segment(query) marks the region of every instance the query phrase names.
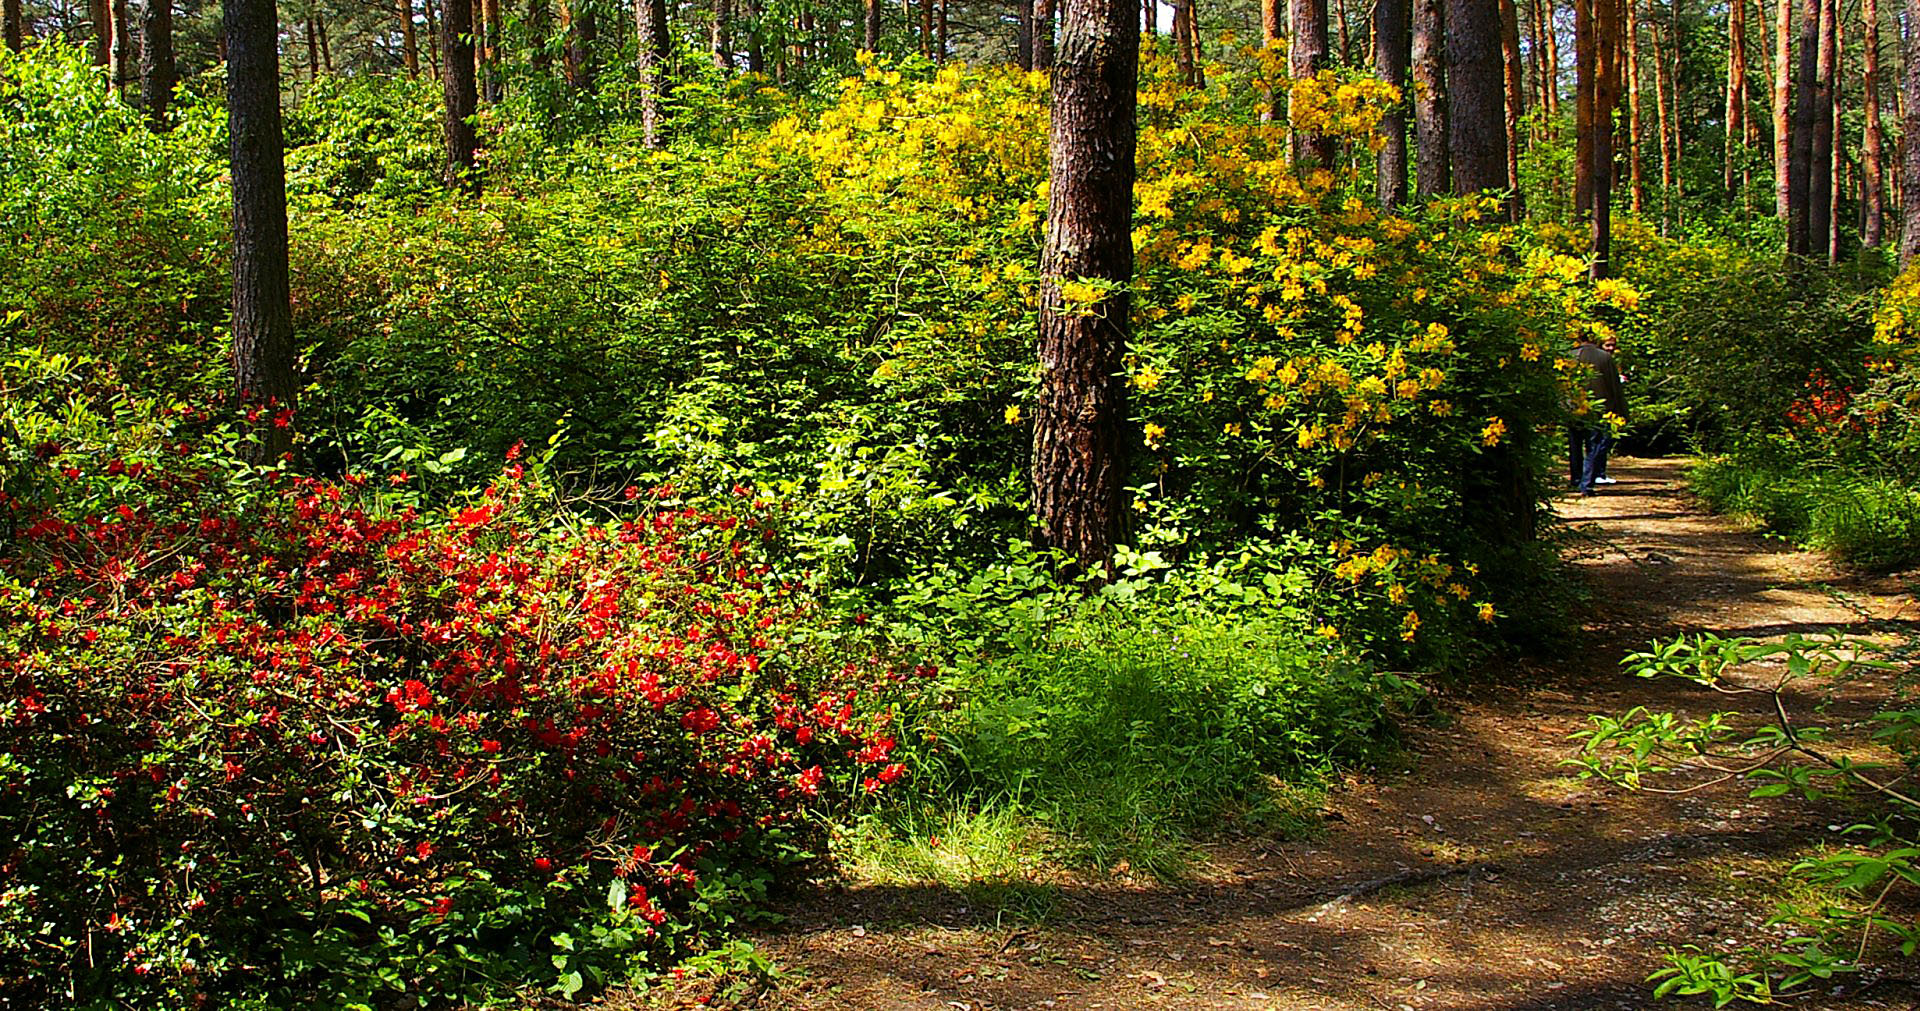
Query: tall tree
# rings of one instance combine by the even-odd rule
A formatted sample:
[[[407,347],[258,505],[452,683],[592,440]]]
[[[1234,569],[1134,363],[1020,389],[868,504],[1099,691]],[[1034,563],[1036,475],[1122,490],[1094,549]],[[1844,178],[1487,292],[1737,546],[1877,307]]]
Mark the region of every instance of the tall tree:
[[[662,93],[665,87],[665,70],[670,53],[671,40],[668,33],[666,0],[636,0],[637,69],[639,82],[644,145],[656,149],[663,146],[665,135],[662,104]]]
[[[1263,46],[1272,51],[1285,42],[1283,0],[1261,0]],[[1270,79],[1266,86],[1266,92],[1261,110],[1261,121],[1274,122],[1283,118],[1283,98],[1279,89],[1274,88]],[[1153,0],[1147,0],[1150,9]]]
[[[1628,146],[1627,159],[1630,186],[1629,205],[1632,212],[1638,215],[1643,210],[1645,199],[1644,164],[1642,146],[1643,131],[1640,80],[1638,0],[1623,0],[1626,55],[1625,69],[1628,106],[1627,129]]]
[[[1745,0],[1731,0],[1728,6],[1728,49],[1724,119],[1726,138],[1723,172],[1725,189],[1735,189],[1737,167],[1743,160],[1741,149],[1746,133],[1747,85]]]
[[[565,38],[564,71],[569,84],[580,90],[593,91],[597,85],[596,45],[597,41],[597,19],[592,8],[576,0],[560,0],[560,17]],[[427,0],[430,24],[434,0]]]
[[[1794,109],[1791,93],[1791,53],[1793,0],[1776,0],[1773,64],[1773,106],[1776,215],[1781,221],[1790,222],[1792,205],[1793,123],[1791,115]]]
[[[1416,195],[1422,199],[1446,193],[1449,185],[1447,128],[1445,48],[1441,0],[1412,0],[1412,27],[1411,52],[1416,158]]]
[[[1171,29],[1174,37],[1176,69],[1183,83],[1192,86],[1195,80],[1196,56],[1193,45],[1193,36],[1187,25],[1193,15],[1193,0],[1172,0],[1173,13]]]
[[[1406,94],[1410,92],[1408,75],[1411,58],[1410,0],[1375,0],[1373,12],[1373,60],[1376,74]],[[1406,101],[1394,104],[1381,119],[1378,128],[1384,141],[1376,157],[1376,195],[1383,209],[1393,209],[1407,203],[1408,162]]]
[[[863,48],[869,52],[878,52],[882,22],[881,15],[881,0],[866,0],[864,8],[864,21]]]
[[[1291,34],[1289,57],[1290,77],[1295,80],[1311,79],[1328,64],[1328,13],[1326,0],[1289,0]],[[1321,167],[1332,168],[1335,155],[1335,142],[1331,134],[1309,133],[1296,129],[1292,133],[1294,143],[1293,156],[1297,162],[1310,162]]]
[[[115,90],[125,92],[135,81],[135,66],[138,56],[131,30],[131,18],[127,0],[112,0],[111,7],[112,28],[111,63],[113,70],[113,86]]]
[[[1505,86],[1504,151],[1506,166],[1506,187],[1511,194],[1508,204],[1509,215],[1518,222],[1523,212],[1520,178],[1519,158],[1521,146],[1520,124],[1524,116],[1524,100],[1523,65],[1515,0],[1497,0],[1500,20],[1502,63]]]
[[[1449,156],[1454,191],[1462,194],[1502,188],[1506,185],[1504,102],[1501,37],[1497,0],[1447,0],[1444,16],[1448,72],[1447,81]]]
[[[1903,269],[1909,266],[1920,251],[1920,139],[1920,103],[1920,0],[1905,0],[1903,21],[1907,27],[1902,34],[1902,67],[1900,115],[1903,140],[1900,161],[1900,179],[1902,223],[1899,261]]]
[[[1016,63],[1022,70],[1029,71],[1033,69],[1034,0],[1016,0]]]
[[[523,18],[528,41],[531,50],[529,60],[530,67],[537,75],[545,76],[551,68],[550,44],[553,32],[553,10],[550,0],[527,0]],[[400,0],[407,9],[407,16],[410,23],[412,0]],[[411,76],[417,76],[417,56],[416,61],[409,71]]]
[[[17,53],[23,50],[24,43],[23,14],[21,0],[0,0],[0,39],[9,51]]]
[[[1813,69],[1808,88],[1810,94],[1809,113],[1806,119],[1809,136],[1801,243],[1801,254],[1811,256],[1825,253],[1830,218],[1832,185],[1831,160],[1833,148],[1832,112],[1835,59],[1834,38],[1835,13],[1833,0],[1815,0],[1815,9],[1809,19],[1814,25],[1815,34],[1808,48],[1810,57]]]
[[[713,5],[710,36],[710,45],[715,66],[722,71],[731,71],[734,67],[734,57],[732,35],[733,10],[731,0],[713,0]]]
[[[143,10],[141,69],[142,99],[149,124],[155,131],[165,131],[170,124],[168,113],[173,91],[178,79],[178,75],[173,43],[172,0],[145,0]]]
[[[112,11],[111,0],[89,0],[89,20],[92,31],[91,57],[93,65],[103,67],[110,66],[112,57]]]
[[[1877,0],[1863,0],[1863,58],[1862,77],[1863,123],[1861,149],[1862,195],[1863,206],[1862,245],[1868,248],[1877,247],[1883,243],[1885,211],[1882,126],[1878,95],[1879,83],[1879,29]]]
[[[403,65],[409,77],[418,79],[420,66],[416,25],[414,19],[415,10],[413,0],[400,0],[396,9],[401,24]],[[530,0],[527,20],[530,34],[535,23],[534,14],[535,10],[545,11],[545,0]],[[536,69],[545,56],[543,35],[535,35],[533,39]]]
[[[1136,137],[1135,100],[1139,38],[1131,0],[1065,0],[1061,38],[1053,82],[1049,153],[1051,182],[1042,270],[1038,355],[1041,373],[1035,412],[1031,475],[1040,542],[1068,553],[1082,571],[1105,572],[1119,534],[1125,470],[1123,426],[1126,412],[1122,364],[1129,335],[1133,257],[1131,230]],[[1079,289],[1090,282],[1100,291],[1089,304]],[[1062,295],[1064,285],[1075,285],[1072,305]]]
[[[1593,0],[1573,0],[1575,57],[1575,180],[1574,184],[1576,216],[1583,218],[1591,212],[1593,204],[1593,140],[1597,132],[1596,125],[1595,67],[1596,53]]]
[[[477,109],[474,44],[472,34],[473,0],[444,0],[441,21],[441,48],[444,62],[443,81],[444,104],[443,133],[445,145],[445,181],[448,186],[476,196],[480,190],[480,179],[476,167],[477,136],[473,122]]]
[[[291,446],[292,426],[281,423],[280,412],[294,409],[297,387],[288,272],[288,245],[278,59],[278,27],[274,0],[224,0],[224,34],[227,58],[229,146],[232,199],[232,355],[236,391],[242,401],[268,409],[260,413],[259,440],[250,451],[256,464],[278,460]]]
[[[1035,7],[1035,18],[1033,32],[1033,65],[1035,70],[1048,71],[1053,67],[1055,52],[1055,30],[1056,0],[1037,0]],[[941,49],[945,49],[944,34]]]

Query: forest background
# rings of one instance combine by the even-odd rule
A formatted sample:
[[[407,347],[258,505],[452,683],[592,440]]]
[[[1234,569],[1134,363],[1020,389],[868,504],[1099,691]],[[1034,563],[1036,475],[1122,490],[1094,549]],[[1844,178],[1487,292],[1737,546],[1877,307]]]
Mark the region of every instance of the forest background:
[[[1550,514],[1571,424],[1609,423],[1639,447],[1699,449],[1703,495],[1870,568],[1920,559],[1914,334],[1920,275],[1897,272],[1918,215],[1920,61],[1901,57],[1913,12],[1842,4],[1398,3],[1142,8],[1108,5],[553,4],[51,5],[6,0],[0,74],[1,677],[1,985],[27,999],[188,1007],[483,1001],[541,986],[570,999],[681,967],[753,965],[732,938],[780,886],[826,865],[975,887],[1020,880],[1031,861],[1177,876],[1205,831],[1287,831],[1332,769],[1377,761],[1433,682],[1462,677],[1490,655],[1562,642],[1573,599]],[[1099,71],[1124,83],[1072,110],[1132,157],[1123,179],[1059,171],[1062,110]],[[1577,338],[1619,338],[1632,418],[1595,419],[1566,353]],[[1064,395],[1098,404],[1092,471],[1047,471],[1034,450]],[[1049,269],[1048,223],[1078,201],[1106,207],[1109,262]],[[1036,363],[1034,334],[1106,333],[1075,388]],[[1140,51],[1081,44],[1098,17]]]

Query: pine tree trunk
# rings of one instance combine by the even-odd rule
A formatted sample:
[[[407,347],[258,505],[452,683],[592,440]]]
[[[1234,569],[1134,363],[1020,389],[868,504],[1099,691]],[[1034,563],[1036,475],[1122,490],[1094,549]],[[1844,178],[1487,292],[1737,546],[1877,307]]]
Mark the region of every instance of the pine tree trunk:
[[[866,0],[864,11],[864,25],[863,48],[869,52],[878,52],[881,29],[881,0]]]
[[[1799,69],[1795,102],[1789,176],[1789,211],[1787,231],[1788,252],[1806,257],[1811,251],[1810,210],[1812,167],[1815,156],[1814,122],[1816,114],[1818,55],[1824,35],[1821,24],[1823,0],[1806,0],[1802,10]]]
[[[935,65],[944,66],[949,48],[949,0],[937,0],[938,6],[936,21],[935,48]],[[1049,47],[1049,66],[1051,65],[1051,50]],[[1050,47],[1053,39],[1049,38],[1048,42]],[[1049,0],[1049,10],[1051,6],[1051,0]]]
[[[17,53],[23,50],[24,43],[24,27],[21,0],[0,0],[0,40],[8,50]]]
[[[293,410],[297,388],[292,332],[276,10],[272,0],[225,0],[223,14],[227,64],[230,173],[232,182],[232,359],[236,391],[242,402],[263,407],[257,427],[258,442],[247,449],[252,462],[264,464],[279,460],[291,447],[293,427],[274,423],[279,412]]]
[[[710,37],[712,56],[716,67],[724,72],[734,69],[734,60],[732,38],[732,21],[733,17],[731,0],[713,0],[713,6]]]
[[[1416,158],[1416,195],[1423,200],[1449,191],[1444,24],[1441,0],[1412,0],[1412,27],[1411,52]]]
[[[1791,57],[1793,0],[1776,0],[1774,47],[1773,115],[1774,125],[1774,153],[1776,216],[1791,229],[1793,142],[1792,62]]]
[[[1410,94],[1408,73],[1411,57],[1410,0],[1375,0],[1373,15],[1374,68],[1379,77],[1406,94]],[[1376,157],[1376,194],[1382,209],[1393,210],[1407,203],[1407,103],[1403,102],[1394,105],[1382,118],[1378,127],[1385,141]]]
[[[1595,133],[1596,83],[1595,75],[1597,47],[1595,32],[1593,0],[1573,0],[1575,17],[1575,47],[1576,107],[1574,120],[1575,138],[1575,218],[1586,218],[1593,211],[1594,171],[1593,138]]]
[[[1035,7],[1035,23],[1033,41],[1033,62],[1035,70],[1048,71],[1053,67],[1055,44],[1055,0],[1037,0]],[[943,29],[943,51],[945,46]]]
[[[309,82],[317,81],[319,68],[318,40],[313,17],[310,12],[304,19],[304,35],[307,54],[307,66]]]
[[[1285,42],[1285,35],[1281,0],[1261,0],[1263,45],[1272,50]],[[1283,94],[1269,81],[1266,85],[1265,101],[1261,110],[1261,121],[1270,123],[1283,120]],[[1393,0],[1404,4],[1408,0]]]
[[[172,0],[145,0],[143,11],[141,71],[142,99],[150,128],[161,133],[171,127],[168,113],[178,74],[173,42]]]
[[[409,78],[418,79],[420,67],[417,34],[414,18],[413,0],[401,0],[399,9],[402,33],[402,47],[403,63]],[[544,40],[536,36],[534,40],[536,60],[542,59]],[[535,7],[544,7],[544,0],[530,0],[529,25],[533,23],[531,11]]]
[[[1545,30],[1545,47],[1547,77],[1546,84],[1547,106],[1550,117],[1558,117],[1561,108],[1560,91],[1560,53],[1557,26],[1557,0],[1540,0],[1544,8]]]
[[[1135,93],[1139,38],[1129,0],[1065,0],[1060,50],[1053,81],[1048,218],[1042,269],[1039,348],[1040,386],[1035,410],[1031,473],[1039,541],[1068,554],[1083,573],[1107,573],[1120,528],[1125,471],[1125,388],[1122,365],[1129,336],[1133,255],[1131,233],[1135,151]],[[1114,286],[1091,304],[1062,302],[1061,283],[1085,279]]]
[[[1500,20],[1502,65],[1505,81],[1505,140],[1506,188],[1512,193],[1508,203],[1510,219],[1517,221],[1524,216],[1524,203],[1521,188],[1519,161],[1521,146],[1520,125],[1525,113],[1522,71],[1523,66],[1518,27],[1518,14],[1514,0],[1497,0]]]
[[[553,31],[553,18],[550,0],[528,0],[524,16],[530,49],[529,65],[537,73],[543,75],[551,70],[551,59],[549,48]],[[417,55],[409,71],[410,76],[418,77]],[[403,0],[403,5],[410,8],[413,0]],[[411,23],[411,9],[407,16]]]
[[[113,89],[125,93],[135,81],[135,67],[138,57],[131,29],[131,17],[127,0],[111,0],[112,29],[111,62],[113,70]]]
[[[1724,121],[1726,128],[1726,148],[1723,172],[1725,187],[1730,191],[1735,189],[1737,164],[1742,160],[1740,150],[1746,131],[1746,41],[1744,0],[1731,0],[1728,9],[1728,60]]]
[[[1830,202],[1833,184],[1831,172],[1834,50],[1833,45],[1834,14],[1832,0],[1814,0],[1814,10],[1808,12],[1815,32],[1808,42],[1808,59],[1803,59],[1803,70],[1810,63],[1812,67],[1808,90],[1810,99],[1806,118],[1808,138],[1804,188],[1803,221],[1800,253],[1809,257],[1824,253],[1830,220]]]
[[[1204,88],[1206,83],[1204,66],[1205,58],[1198,23],[1197,0],[1186,0],[1188,11],[1187,26],[1190,48],[1194,58],[1190,84],[1197,88]]]
[[[640,95],[644,145],[654,149],[663,148],[665,141],[665,127],[661,98],[666,85],[665,76],[671,42],[668,32],[666,0],[636,0],[637,67]]]
[[[1015,57],[1016,64],[1024,71],[1031,71],[1033,67],[1034,0],[1016,0],[1016,34]]]
[[[319,34],[319,38],[322,62],[322,66],[330,75],[334,70],[330,47],[330,38],[324,16],[316,12],[315,24]]]
[[[1335,0],[1335,5],[1331,17],[1336,30],[1335,34],[1339,47],[1339,65],[1343,67],[1351,66],[1351,51],[1346,0]]]
[[[1327,66],[1328,50],[1328,16],[1326,0],[1290,0],[1291,44],[1289,54],[1290,77],[1295,80],[1310,79]],[[1315,133],[1310,135],[1296,128],[1293,132],[1293,158],[1299,163],[1331,168],[1335,158],[1334,139],[1331,135]]]
[[[441,48],[444,60],[443,84],[444,102],[443,134],[445,145],[444,180],[450,188],[473,195],[479,194],[480,180],[476,167],[477,138],[472,120],[477,107],[472,19],[472,0],[444,0],[441,21]]]
[[[89,0],[89,20],[92,31],[91,57],[93,65],[101,67],[111,67],[112,53],[112,11],[111,0]]]
[[[1445,14],[1448,66],[1448,130],[1453,191],[1460,194],[1502,189],[1506,184],[1504,89],[1500,24],[1497,0],[1447,0]]]
[[[1920,251],[1920,29],[1920,0],[1905,0],[1904,21],[1908,27],[1902,36],[1902,73],[1899,116],[1902,128],[1900,151],[1899,193],[1902,222],[1900,245],[1900,265],[1905,270]]]
[[[1640,0],[1623,0],[1625,15],[1626,79],[1628,102],[1628,164],[1630,187],[1630,210],[1637,215],[1643,211],[1645,199],[1644,163],[1642,147],[1643,130],[1638,36],[1639,30],[1637,7]]]
[[[1879,32],[1877,0],[1863,0],[1863,124],[1861,154],[1863,219],[1862,230],[1862,246],[1876,249],[1884,240],[1885,202],[1883,160],[1883,136],[1878,94],[1879,80]]]
[[[1175,52],[1176,68],[1182,83],[1191,86],[1194,77],[1195,55],[1192,46],[1192,37],[1187,28],[1187,22],[1193,12],[1190,0],[1173,0],[1172,31],[1175,42]]]
[[[1620,0],[1592,0],[1595,54],[1593,94],[1594,98],[1592,154],[1591,277],[1597,281],[1610,275],[1612,178],[1614,172],[1612,113],[1619,103],[1621,87],[1621,29]]]
[[[933,0],[920,0],[919,8],[922,55],[931,59],[934,54],[934,23]]]
[[[1818,62],[1823,94],[1816,93],[1817,111],[1815,154],[1819,160],[1811,187],[1811,200],[1819,201],[1811,209],[1811,237],[1816,253],[1824,252],[1830,263],[1836,260],[1840,217],[1838,209],[1844,191],[1840,171],[1845,151],[1839,129],[1840,104],[1838,83],[1841,48],[1841,24],[1837,0],[1824,0],[1822,16],[1823,40]]]

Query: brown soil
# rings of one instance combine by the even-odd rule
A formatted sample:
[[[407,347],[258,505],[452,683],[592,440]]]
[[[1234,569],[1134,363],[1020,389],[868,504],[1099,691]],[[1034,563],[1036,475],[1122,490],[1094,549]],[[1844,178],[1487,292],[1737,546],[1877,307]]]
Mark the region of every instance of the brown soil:
[[[1560,514],[1581,533],[1574,563],[1593,591],[1578,649],[1522,666],[1498,685],[1443,702],[1451,718],[1411,729],[1412,771],[1340,783],[1328,800],[1326,831],[1303,843],[1235,839],[1210,846],[1205,867],[1182,884],[1087,878],[1061,884],[1043,924],[1012,924],[946,890],[837,884],[804,898],[786,925],[754,941],[788,973],[749,1004],[780,1009],[1216,1008],[1311,1009],[1616,1009],[1654,1006],[1645,978],[1669,946],[1693,943],[1730,950],[1764,938],[1777,892],[1768,868],[1831,837],[1830,817],[1791,800],[1752,801],[1738,784],[1681,797],[1631,794],[1571,778],[1560,762],[1576,750],[1567,737],[1593,713],[1644,705],[1699,713],[1729,706],[1703,691],[1626,677],[1616,665],[1625,650],[1685,630],[1763,636],[1862,624],[1862,616],[1828,590],[1841,589],[1870,617],[1906,623],[1908,600],[1888,581],[1865,581],[1697,509],[1682,493],[1678,460],[1616,460],[1617,485],[1597,496],[1564,500]],[[1920,1008],[1920,986],[1895,971],[1857,975],[1798,1003],[1819,1008]],[[1880,691],[1864,683],[1826,714],[1833,723],[1864,713]]]

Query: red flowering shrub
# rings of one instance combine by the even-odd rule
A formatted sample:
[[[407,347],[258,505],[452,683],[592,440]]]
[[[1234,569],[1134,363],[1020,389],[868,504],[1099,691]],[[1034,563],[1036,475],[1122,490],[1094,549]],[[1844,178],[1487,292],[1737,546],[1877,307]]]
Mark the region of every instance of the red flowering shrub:
[[[456,1001],[504,984],[545,983],[569,994],[687,945],[747,907],[780,862],[803,854],[809,809],[898,779],[889,715],[916,677],[836,649],[804,596],[775,577],[768,505],[739,488],[732,512],[670,507],[664,495],[627,517],[596,523],[560,507],[535,468],[512,461],[495,483],[444,511],[417,508],[406,475],[329,481],[248,473],[183,435],[192,420],[175,416],[117,428],[119,445],[42,445],[0,456],[0,810],[0,1000],[126,1001],[138,1006],[226,1004],[240,993],[298,1006],[376,1006],[397,995]]]

